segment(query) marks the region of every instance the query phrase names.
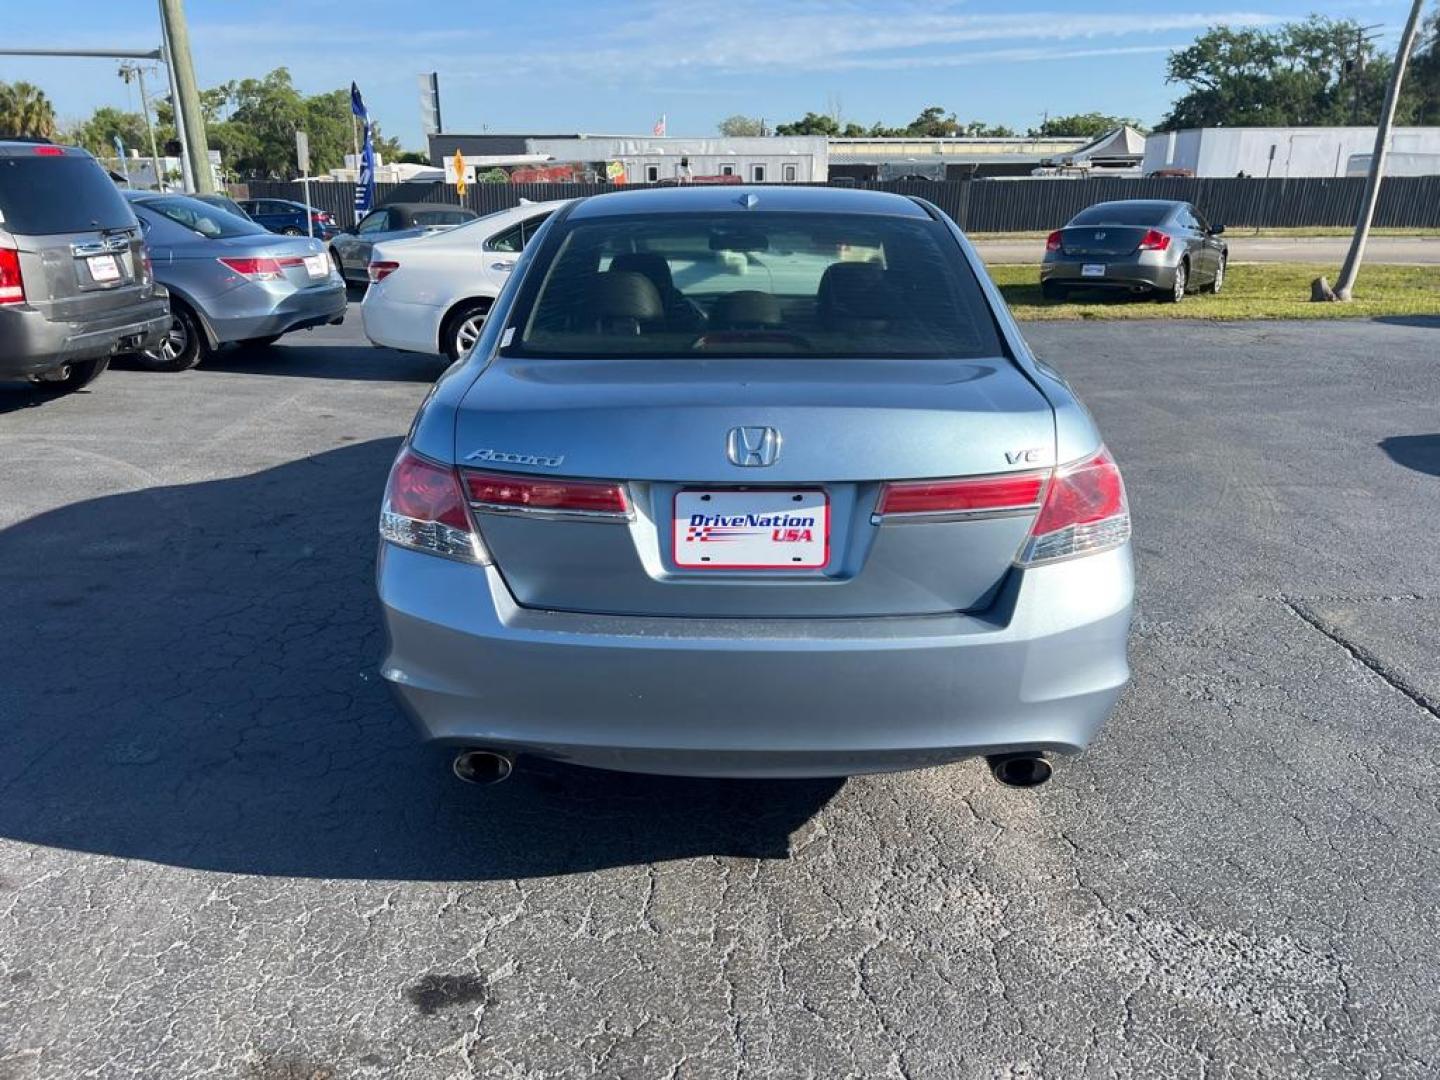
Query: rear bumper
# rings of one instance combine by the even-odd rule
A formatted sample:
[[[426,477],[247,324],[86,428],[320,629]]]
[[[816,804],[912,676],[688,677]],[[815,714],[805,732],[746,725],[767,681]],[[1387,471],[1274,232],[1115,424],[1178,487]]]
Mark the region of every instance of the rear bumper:
[[[1117,259],[1109,260],[1102,256],[1083,259],[1066,257],[1055,261],[1046,260],[1041,266],[1041,281],[1072,288],[1172,290],[1174,286],[1176,266],[1163,263],[1149,257]],[[1086,277],[1083,272],[1084,265],[1103,265],[1105,269],[1104,277]]]
[[[980,616],[954,615],[897,618],[708,620],[566,614],[518,608],[496,572],[382,544],[377,578],[390,643],[381,672],[426,739],[446,744],[482,746],[619,770],[687,775],[781,777],[844,775],[922,767],[984,753],[1020,750],[1081,751],[1098,732],[1128,679],[1126,652],[1133,588],[1130,548],[1012,573],[991,610]]]
[[[207,308],[205,315],[218,343],[237,341],[283,334],[291,331],[341,321],[346,310],[347,299],[343,283],[333,272],[325,284],[283,293],[276,293],[259,284],[243,286],[244,298],[229,294]]]
[[[0,307],[0,377],[11,378],[43,374],[67,363],[112,355],[121,351],[134,351],[156,345],[171,323],[168,293],[158,286],[149,299],[90,320],[50,321],[37,309],[22,305]]]
[[[369,288],[361,307],[362,321],[366,337],[376,346],[421,353],[438,354],[440,308],[431,305],[407,303],[384,299],[384,282]]]

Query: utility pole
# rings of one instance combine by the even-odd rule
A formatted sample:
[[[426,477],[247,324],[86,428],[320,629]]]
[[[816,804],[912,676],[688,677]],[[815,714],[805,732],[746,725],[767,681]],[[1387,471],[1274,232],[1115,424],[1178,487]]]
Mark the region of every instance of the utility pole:
[[[209,159],[208,144],[188,36],[188,32],[182,0],[159,0],[160,13],[171,70],[172,84],[176,90],[175,110],[177,125],[186,133],[182,138],[183,151],[188,161],[194,190],[203,194],[214,194],[215,187]]]
[[[1334,299],[1349,302],[1352,298],[1352,291],[1364,253],[1377,203],[1394,118],[1406,69],[1415,41],[1424,0],[1413,0],[1411,11],[1400,41],[1391,79],[1377,129],[1377,134],[1361,208],[1352,243],[1334,290]]]
[[[1355,55],[1351,63],[1350,73],[1353,85],[1352,125],[1359,126],[1361,122],[1363,79],[1366,46],[1378,36],[1371,32],[1383,29],[1380,24],[1356,27]]]
[[[164,191],[163,178],[156,139],[150,113],[150,108],[144,81],[144,68],[137,64],[126,62],[120,66],[120,75],[128,85],[132,76],[137,80],[143,119],[146,127],[150,149],[152,168],[157,190]]]

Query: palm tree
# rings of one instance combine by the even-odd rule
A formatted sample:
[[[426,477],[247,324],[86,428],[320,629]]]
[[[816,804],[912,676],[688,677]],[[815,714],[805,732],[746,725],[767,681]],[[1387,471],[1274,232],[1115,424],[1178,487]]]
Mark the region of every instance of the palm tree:
[[[56,120],[53,106],[42,90],[32,84],[23,81],[10,84],[0,82],[0,137],[54,138],[56,134]]]

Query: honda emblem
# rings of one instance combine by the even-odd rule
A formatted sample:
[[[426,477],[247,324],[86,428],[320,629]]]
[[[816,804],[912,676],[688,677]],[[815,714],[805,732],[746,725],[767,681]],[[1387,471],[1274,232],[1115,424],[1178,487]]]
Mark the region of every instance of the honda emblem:
[[[780,433],[772,427],[737,427],[730,429],[727,438],[727,456],[734,465],[744,467],[764,467],[772,465],[778,460],[782,441]]]

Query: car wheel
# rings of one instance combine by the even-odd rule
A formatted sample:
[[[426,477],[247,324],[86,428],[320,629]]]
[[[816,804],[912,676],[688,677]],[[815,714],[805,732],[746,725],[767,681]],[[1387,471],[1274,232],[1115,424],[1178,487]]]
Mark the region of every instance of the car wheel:
[[[482,332],[491,304],[490,300],[477,300],[464,303],[452,313],[448,319],[442,338],[446,354],[453,363],[470,351]]]
[[[71,362],[44,378],[35,380],[36,384],[46,393],[61,394],[73,392],[88,386],[107,370],[110,362],[110,357],[100,357],[87,360]]]
[[[241,347],[259,349],[268,348],[276,343],[282,335],[276,334],[240,340],[238,343]]]
[[[1051,280],[1042,281],[1041,287],[1042,295],[1045,299],[1052,300],[1061,300],[1067,297],[1068,293],[1068,289],[1059,283]]]
[[[282,229],[280,234],[288,236],[298,236],[305,235],[305,232],[299,228],[294,226],[290,226]]]
[[[208,355],[210,351],[202,330],[193,314],[186,308],[172,302],[172,323],[165,336],[157,346],[135,355],[139,365],[151,371],[179,372],[192,368]]]
[[[1188,283],[1189,263],[1182,260],[1175,270],[1173,289],[1163,297],[1167,302],[1178,303],[1182,301],[1185,295]]]
[[[1218,263],[1214,279],[1210,288],[1210,292],[1214,294],[1219,294],[1222,289],[1228,261],[1227,257],[1222,255]]]

